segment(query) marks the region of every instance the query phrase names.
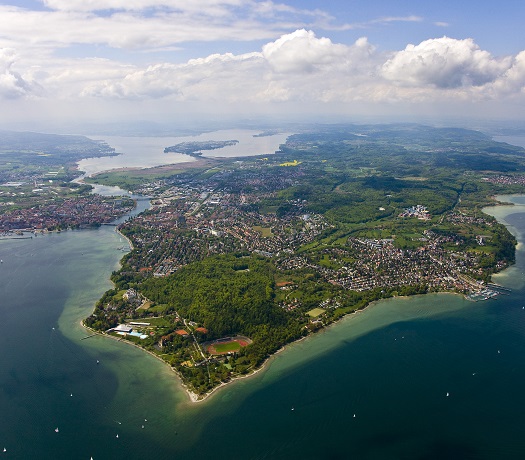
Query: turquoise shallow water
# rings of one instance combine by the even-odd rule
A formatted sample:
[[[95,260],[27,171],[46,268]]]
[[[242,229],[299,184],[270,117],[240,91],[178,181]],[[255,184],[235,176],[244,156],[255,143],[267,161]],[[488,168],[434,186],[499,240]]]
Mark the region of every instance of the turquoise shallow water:
[[[26,240],[0,241],[0,316],[1,320],[0,343],[0,458],[83,459],[175,458],[332,459],[516,459],[525,457],[525,415],[525,369],[522,364],[525,348],[524,252],[519,249],[517,265],[498,277],[499,282],[512,288],[512,295],[474,304],[454,295],[433,295],[380,302],[318,334],[293,345],[275,356],[259,374],[226,386],[204,403],[192,404],[171,371],[165,365],[134,347],[99,337],[79,340],[88,334],[79,326],[80,319],[89,314],[95,301],[109,286],[108,276],[118,265],[120,240],[109,226],[98,230],[67,232]],[[499,208],[495,211],[521,239],[525,229],[525,211],[517,206],[511,210]]]

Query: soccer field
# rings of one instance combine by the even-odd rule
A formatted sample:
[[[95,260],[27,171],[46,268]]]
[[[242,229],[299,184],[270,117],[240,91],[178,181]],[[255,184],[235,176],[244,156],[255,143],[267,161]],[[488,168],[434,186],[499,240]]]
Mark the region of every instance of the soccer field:
[[[229,342],[214,344],[214,346],[216,353],[222,354],[223,353],[232,352],[240,350],[241,346],[238,342],[234,341],[230,341],[232,342]]]
[[[319,316],[325,312],[325,310],[320,308],[315,308],[311,310],[306,313],[311,317],[314,318]]]

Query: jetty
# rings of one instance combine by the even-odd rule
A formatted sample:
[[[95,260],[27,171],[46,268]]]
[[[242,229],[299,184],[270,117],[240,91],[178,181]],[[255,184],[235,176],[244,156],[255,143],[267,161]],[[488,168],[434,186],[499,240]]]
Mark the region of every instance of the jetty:
[[[487,287],[493,290],[499,291],[499,293],[508,295],[512,292],[511,289],[505,287],[497,284],[491,283],[487,283]]]
[[[30,236],[2,236],[1,238],[0,236],[0,240],[15,239],[31,239],[34,237]]]
[[[80,340],[84,340],[95,336],[98,334],[92,334],[81,338]]]

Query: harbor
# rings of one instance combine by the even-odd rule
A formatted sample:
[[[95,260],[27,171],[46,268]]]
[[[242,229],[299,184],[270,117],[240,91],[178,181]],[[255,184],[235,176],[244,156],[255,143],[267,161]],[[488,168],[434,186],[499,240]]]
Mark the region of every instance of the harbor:
[[[493,299],[500,295],[510,295],[511,289],[492,283],[487,283],[485,288],[480,289],[475,291],[465,296],[466,300],[477,302],[486,300]]]

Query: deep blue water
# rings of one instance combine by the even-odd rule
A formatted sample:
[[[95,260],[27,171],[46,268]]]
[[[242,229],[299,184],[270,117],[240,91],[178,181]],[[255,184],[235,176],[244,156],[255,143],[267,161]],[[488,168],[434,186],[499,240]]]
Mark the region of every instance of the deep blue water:
[[[88,334],[77,323],[92,310],[93,304],[109,286],[109,274],[117,268],[122,242],[110,226],[96,230],[72,231],[24,240],[0,241],[0,398],[0,458],[83,459],[157,458],[162,459],[241,459],[525,459],[525,366],[524,253],[519,249],[517,264],[497,281],[512,288],[511,295],[475,304],[455,295],[433,295],[381,302],[276,355],[261,373],[223,388],[204,403],[191,404],[169,368],[136,348],[104,338],[80,339]],[[525,229],[525,212],[520,208],[504,219],[522,240]]]

